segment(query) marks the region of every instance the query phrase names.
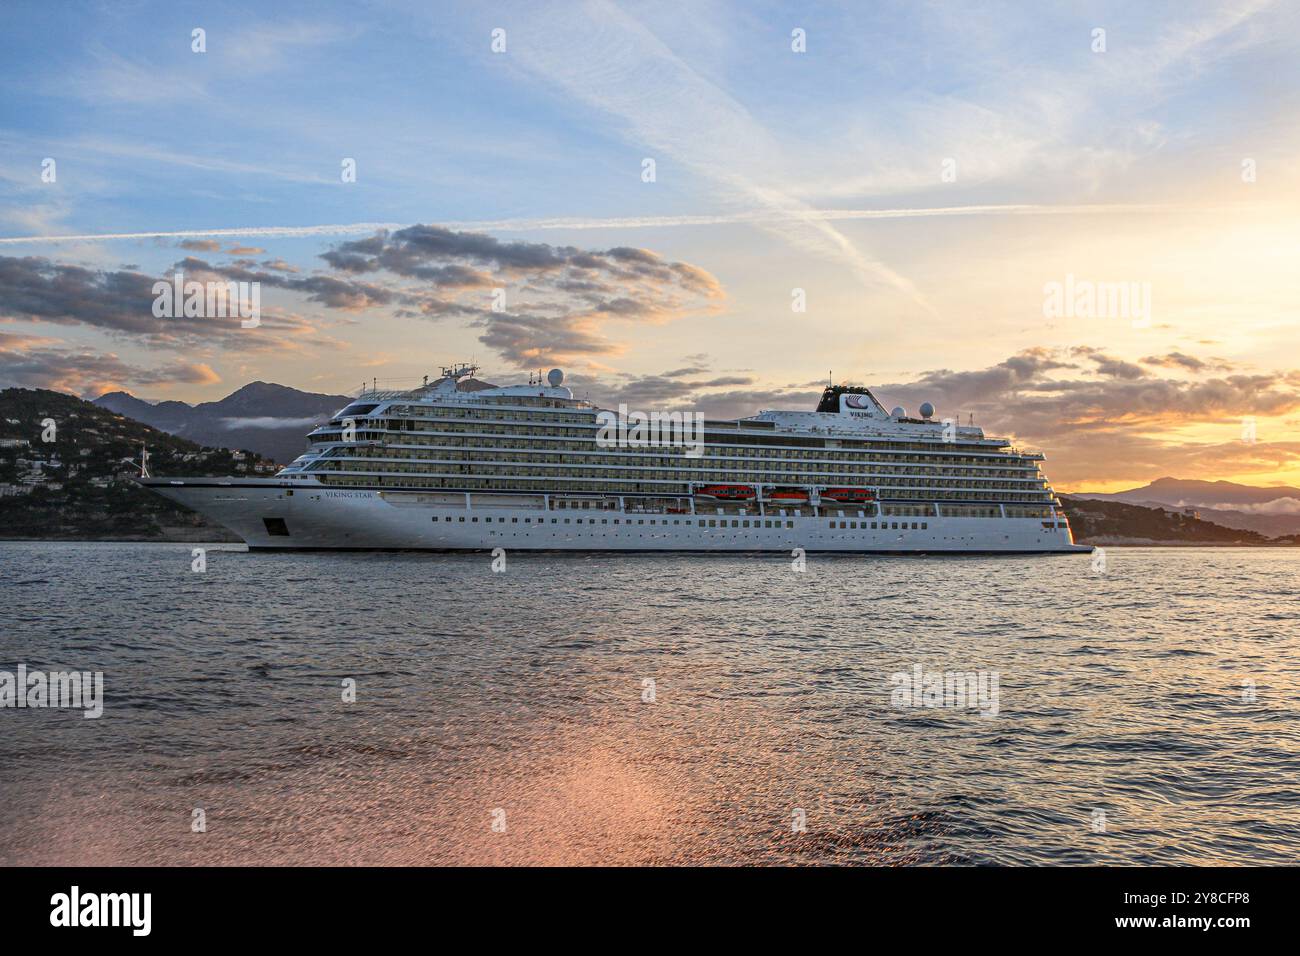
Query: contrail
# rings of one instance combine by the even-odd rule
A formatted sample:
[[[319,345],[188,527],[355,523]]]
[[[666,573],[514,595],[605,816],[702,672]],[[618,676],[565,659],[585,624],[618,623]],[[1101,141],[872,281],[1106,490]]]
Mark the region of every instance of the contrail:
[[[83,242],[161,238],[239,238],[341,235],[368,233],[384,229],[396,229],[408,224],[384,223],[353,223],[343,224],[307,226],[249,227],[220,228],[203,230],[183,230],[82,234],[63,234],[46,236],[0,237],[0,244]]]
[[[744,224],[770,224],[798,220],[873,220],[992,215],[1080,215],[1192,211],[1187,206],[1152,204],[1085,204],[1065,205],[1005,204],[883,209],[842,209],[812,210],[793,214],[765,209],[731,214],[600,218],[544,218],[439,222],[448,228],[494,232],[526,232],[556,230],[637,229]],[[400,229],[412,223],[361,222],[302,226],[239,227],[206,229],[0,237],[0,244],[83,242],[162,238],[266,238],[369,234],[379,231]]]

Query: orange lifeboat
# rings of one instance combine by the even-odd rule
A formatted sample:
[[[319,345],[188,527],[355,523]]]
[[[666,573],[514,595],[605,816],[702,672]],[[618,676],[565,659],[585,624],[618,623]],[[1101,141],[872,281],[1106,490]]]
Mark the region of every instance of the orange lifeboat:
[[[697,497],[725,500],[753,500],[756,495],[754,488],[750,486],[740,485],[709,485],[697,489],[695,493]]]
[[[875,493],[869,489],[861,488],[831,488],[824,491],[820,494],[821,499],[845,503],[863,503],[875,500]]]
[[[799,489],[790,489],[775,489],[768,495],[768,500],[771,504],[779,506],[783,505],[798,506],[807,504],[809,500],[809,495],[807,491]]]

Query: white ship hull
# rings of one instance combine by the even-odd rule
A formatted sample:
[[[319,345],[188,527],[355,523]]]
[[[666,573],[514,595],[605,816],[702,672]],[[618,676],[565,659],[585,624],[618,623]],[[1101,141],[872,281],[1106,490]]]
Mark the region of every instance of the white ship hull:
[[[696,514],[640,513],[630,499],[624,509],[584,509],[540,495],[492,495],[336,489],[311,482],[270,479],[151,479],[141,483],[229,528],[254,549],[463,550],[750,552],[775,552],[918,553],[1088,553],[1092,548],[1073,544],[1065,523],[1025,518],[940,517],[877,518],[853,505],[832,505],[811,515],[810,510],[760,513],[755,505],[746,512],[696,503]]]

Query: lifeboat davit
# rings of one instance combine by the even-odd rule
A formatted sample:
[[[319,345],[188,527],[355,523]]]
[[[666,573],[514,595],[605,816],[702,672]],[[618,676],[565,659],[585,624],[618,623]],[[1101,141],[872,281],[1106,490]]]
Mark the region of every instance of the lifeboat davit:
[[[725,500],[752,500],[756,495],[754,488],[750,486],[738,485],[709,485],[697,489],[695,493],[697,497]]]
[[[831,488],[823,491],[820,496],[822,500],[827,500],[845,503],[863,503],[875,500],[875,493],[869,489],[861,488]]]

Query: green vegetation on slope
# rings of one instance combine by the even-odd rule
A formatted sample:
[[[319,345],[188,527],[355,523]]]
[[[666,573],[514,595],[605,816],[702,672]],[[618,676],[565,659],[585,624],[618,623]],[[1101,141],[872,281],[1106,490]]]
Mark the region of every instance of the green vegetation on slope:
[[[1290,543],[1269,538],[1256,532],[1225,527],[1176,511],[1145,507],[1118,502],[1060,496],[1069,519],[1075,542],[1084,544],[1113,539],[1135,539],[1174,543],[1196,543],[1220,545],[1261,545]]]
[[[0,538],[144,540],[239,540],[197,514],[138,486],[131,478],[139,474],[140,447],[147,446],[151,473],[179,476],[269,474],[274,466],[255,453],[201,447],[69,395],[53,391],[10,388],[0,392]]]

